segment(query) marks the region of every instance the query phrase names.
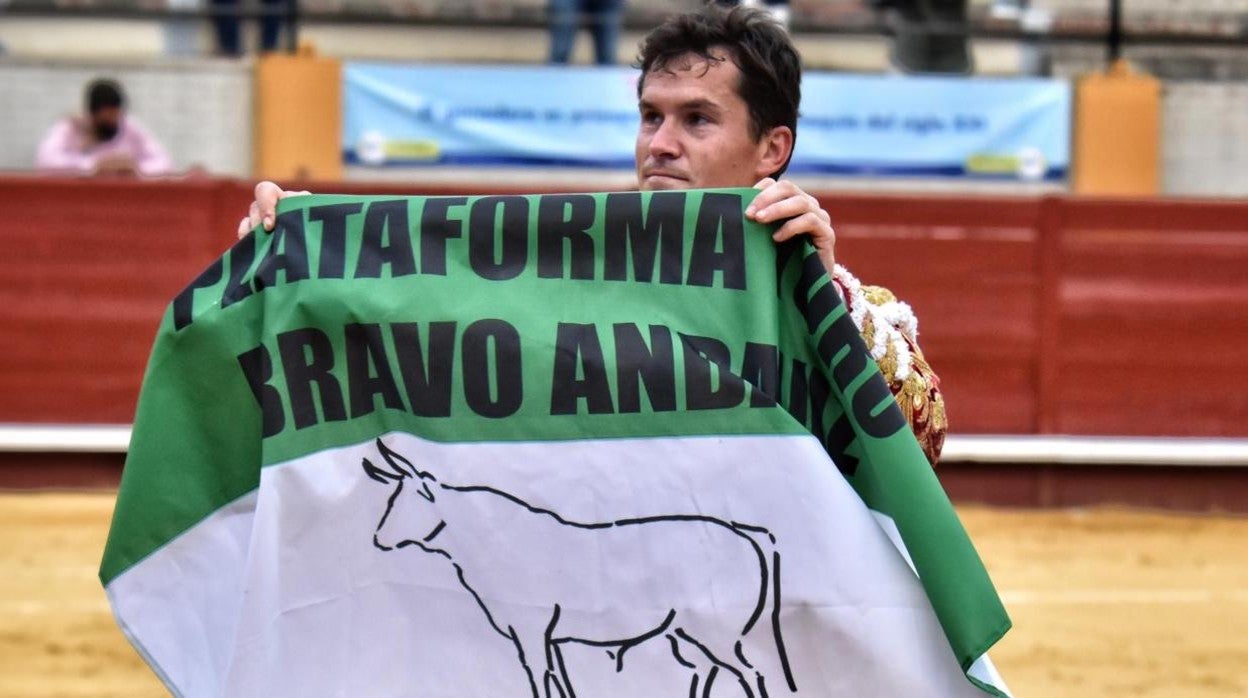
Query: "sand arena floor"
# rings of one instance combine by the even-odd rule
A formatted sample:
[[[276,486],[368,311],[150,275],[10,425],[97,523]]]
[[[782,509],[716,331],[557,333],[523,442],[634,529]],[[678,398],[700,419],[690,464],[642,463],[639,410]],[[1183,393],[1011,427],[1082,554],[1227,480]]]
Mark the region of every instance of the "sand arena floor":
[[[1248,518],[1170,514],[1109,509],[1070,511],[998,510],[964,505],[959,510],[1015,621],[1015,628],[991,654],[1017,696],[1186,697],[1248,696]],[[158,696],[166,693],[116,627],[95,575],[113,503],[113,493],[0,493],[0,696],[16,698]]]

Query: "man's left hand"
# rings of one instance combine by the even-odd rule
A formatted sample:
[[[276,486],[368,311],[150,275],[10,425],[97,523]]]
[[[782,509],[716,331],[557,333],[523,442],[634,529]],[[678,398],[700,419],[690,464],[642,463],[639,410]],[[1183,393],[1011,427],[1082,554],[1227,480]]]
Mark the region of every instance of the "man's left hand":
[[[830,216],[821,206],[816,198],[788,180],[777,181],[771,178],[766,178],[756,183],[755,188],[761,190],[746,211],[747,217],[761,223],[785,222],[773,233],[773,239],[778,243],[803,234],[809,235],[828,273],[832,273],[835,262],[835,233],[831,225]]]

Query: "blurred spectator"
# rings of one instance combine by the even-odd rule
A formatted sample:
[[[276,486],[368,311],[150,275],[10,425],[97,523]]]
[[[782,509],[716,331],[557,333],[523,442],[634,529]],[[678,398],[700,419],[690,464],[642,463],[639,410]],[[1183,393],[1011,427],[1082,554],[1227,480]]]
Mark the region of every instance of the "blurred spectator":
[[[85,92],[85,114],[69,116],[54,125],[40,143],[36,156],[36,167],[39,171],[122,176],[169,174],[172,170],[172,163],[164,148],[137,120],[125,114],[125,96],[119,83],[106,79],[97,79],[89,84]]]
[[[169,54],[185,56],[200,55],[199,40],[201,30],[201,19],[196,13],[203,8],[200,0],[166,0],[166,6],[172,12],[164,24],[165,51]]]
[[[611,65],[615,63],[623,11],[624,0],[550,0],[549,9],[550,49],[550,63],[565,64],[569,62],[577,34],[583,17],[588,19],[594,45],[595,61],[598,65]]]
[[[240,0],[211,0],[218,45],[218,53],[228,56],[241,56],[240,29],[241,22],[239,16]],[[272,51],[277,50],[283,15],[287,4],[296,0],[258,0],[263,14],[260,20],[260,51]]]
[[[970,74],[974,68],[969,48],[969,29],[967,21],[967,0],[871,0],[871,4],[886,13],[886,20],[895,34],[890,59],[896,69],[906,73],[933,74]]]

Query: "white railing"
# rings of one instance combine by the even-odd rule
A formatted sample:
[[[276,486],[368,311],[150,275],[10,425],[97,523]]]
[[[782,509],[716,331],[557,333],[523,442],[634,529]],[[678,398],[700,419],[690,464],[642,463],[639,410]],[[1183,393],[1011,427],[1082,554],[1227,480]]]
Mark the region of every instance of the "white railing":
[[[1248,439],[1210,438],[1068,436],[1039,436],[951,435],[947,438],[940,463],[1012,463],[1021,464],[1158,465],[1248,466]]]
[[[971,463],[1043,464],[1248,466],[1248,439],[1144,437],[949,435],[941,459],[942,464]],[[123,453],[127,451],[131,430],[130,425],[80,425],[0,424],[0,453]]]
[[[75,425],[53,424],[0,424],[0,453],[125,453],[128,449],[131,431],[130,425]]]

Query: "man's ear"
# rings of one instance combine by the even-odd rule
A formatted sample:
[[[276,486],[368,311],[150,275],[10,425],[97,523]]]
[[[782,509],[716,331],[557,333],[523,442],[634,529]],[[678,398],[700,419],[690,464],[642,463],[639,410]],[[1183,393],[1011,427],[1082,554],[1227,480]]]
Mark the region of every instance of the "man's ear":
[[[794,133],[788,126],[776,126],[762,136],[758,144],[759,159],[757,163],[755,176],[756,180],[770,176],[783,168],[789,160],[794,146]]]

